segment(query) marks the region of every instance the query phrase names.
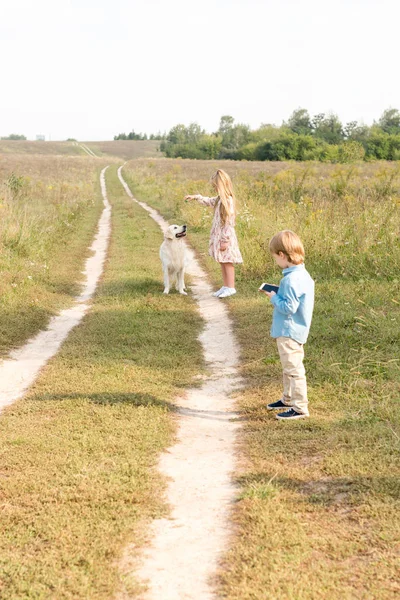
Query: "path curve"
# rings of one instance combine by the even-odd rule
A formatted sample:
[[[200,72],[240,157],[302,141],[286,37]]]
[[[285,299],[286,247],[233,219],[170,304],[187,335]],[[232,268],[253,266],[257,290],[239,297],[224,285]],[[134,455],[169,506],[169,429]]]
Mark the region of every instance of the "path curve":
[[[87,259],[83,273],[85,277],[81,294],[76,297],[74,305],[70,308],[62,311],[56,316],[51,319],[47,329],[40,332],[22,347],[11,352],[8,359],[0,362],[0,410],[22,397],[35,380],[40,370],[50,358],[54,356],[72,329],[80,322],[90,306],[90,302],[102,273],[107,253],[111,227],[111,206],[107,197],[105,175],[108,166],[101,171],[100,178],[104,207],[98,223],[98,230],[90,249],[94,254]]]
[[[230,394],[241,385],[237,372],[239,349],[232,331],[232,326],[224,302],[212,296],[212,288],[194,255],[190,249],[191,263],[187,271],[192,277],[192,291],[206,326],[200,337],[209,370],[201,388],[192,389],[176,401],[180,416],[176,444],[161,456],[159,469],[168,479],[167,501],[170,506],[170,517],[153,521],[150,534],[152,539],[150,548],[146,549],[141,566],[136,571],[136,577],[149,588],[143,592],[142,598],[148,600],[210,600],[215,598],[212,581],[218,568],[218,562],[231,532],[230,513],[237,491],[232,482],[231,475],[234,469],[234,452],[235,436],[238,426]],[[148,212],[164,231],[169,224],[156,211],[146,204],[135,199],[123,178],[121,166],[118,170],[119,178],[127,194]],[[129,563],[129,557],[124,562]]]

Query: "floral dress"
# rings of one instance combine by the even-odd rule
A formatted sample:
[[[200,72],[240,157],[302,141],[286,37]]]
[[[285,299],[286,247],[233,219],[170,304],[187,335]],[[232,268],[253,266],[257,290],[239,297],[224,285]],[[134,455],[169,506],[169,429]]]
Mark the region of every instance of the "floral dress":
[[[193,197],[202,205],[214,207],[214,216],[210,234],[209,249],[209,255],[213,257],[218,263],[242,263],[243,261],[239,248],[235,230],[235,215],[228,216],[226,223],[224,224],[221,218],[220,207],[220,201],[219,197],[205,197],[197,195]],[[221,252],[220,247],[220,243],[228,243],[227,248]],[[229,201],[233,212],[233,201],[230,196]]]

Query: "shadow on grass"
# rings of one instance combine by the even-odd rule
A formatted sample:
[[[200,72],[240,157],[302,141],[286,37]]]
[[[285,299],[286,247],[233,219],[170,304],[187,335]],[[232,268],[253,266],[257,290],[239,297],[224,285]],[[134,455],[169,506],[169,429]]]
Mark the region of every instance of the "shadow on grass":
[[[105,392],[103,393],[96,393],[88,394],[80,393],[58,394],[41,394],[31,397],[30,400],[37,401],[54,401],[56,402],[68,400],[87,400],[98,405],[108,405],[127,404],[138,407],[141,406],[156,406],[166,408],[173,411],[176,407],[172,404],[147,393],[119,393]]]
[[[373,476],[339,477],[325,477],[308,481],[276,475],[272,472],[266,473],[249,474],[236,479],[236,483],[245,489],[249,486],[254,489],[259,489],[261,498],[265,487],[281,488],[296,492],[301,495],[310,503],[327,507],[338,505],[352,506],[363,504],[368,501],[368,496],[384,498],[400,499],[400,482],[397,477]]]
[[[5,356],[14,348],[18,348],[40,330],[45,329],[50,319],[56,313],[48,308],[33,304],[29,304],[22,302],[17,302],[11,307],[3,308],[0,315],[0,356]]]
[[[129,295],[130,296],[141,296],[151,294],[158,295],[162,295],[164,286],[163,285],[161,265],[160,263],[160,279],[158,280],[150,278],[130,278],[107,282],[102,284],[100,290],[101,296],[110,297]]]
[[[86,400],[95,404],[107,406],[113,405],[124,404],[130,405],[133,407],[148,407],[152,406],[164,408],[171,412],[175,412],[182,415],[196,418],[214,420],[222,420],[226,421],[230,420],[235,416],[235,412],[230,412],[210,410],[193,409],[179,406],[172,402],[168,402],[160,399],[153,395],[145,393],[119,393],[105,392],[88,394],[81,393],[57,394],[40,394],[32,397],[30,400],[40,402],[45,401],[56,402],[60,402],[68,400]]]

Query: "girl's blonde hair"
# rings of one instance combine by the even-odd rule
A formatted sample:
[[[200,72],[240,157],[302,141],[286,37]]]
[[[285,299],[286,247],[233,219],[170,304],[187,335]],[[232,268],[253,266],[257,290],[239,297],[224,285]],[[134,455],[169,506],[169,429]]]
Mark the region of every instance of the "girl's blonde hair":
[[[305,253],[303,245],[298,235],[290,230],[283,230],[274,235],[269,244],[270,253],[279,254],[280,251],[286,256],[289,262],[296,265],[304,263]]]
[[[215,207],[219,206],[222,221],[225,225],[228,217],[235,216],[236,208],[236,199],[234,194],[232,182],[228,174],[223,169],[218,169],[211,178],[211,182],[217,192],[220,202]],[[229,197],[232,197],[233,209],[229,201]]]

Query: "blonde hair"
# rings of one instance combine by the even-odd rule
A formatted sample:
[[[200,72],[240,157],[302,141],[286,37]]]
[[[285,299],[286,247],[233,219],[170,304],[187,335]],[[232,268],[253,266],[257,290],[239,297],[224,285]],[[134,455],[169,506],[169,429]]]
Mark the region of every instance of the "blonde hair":
[[[228,174],[223,169],[218,169],[211,178],[211,182],[217,192],[220,202],[216,204],[216,210],[218,205],[219,207],[222,221],[225,224],[229,216],[235,216],[236,208],[236,199],[234,194],[232,182]],[[229,197],[232,197],[233,207],[233,211],[231,205],[229,202]]]
[[[296,265],[304,263],[305,253],[303,245],[298,235],[290,230],[283,230],[274,235],[269,244],[270,253],[279,254],[280,251],[286,256],[289,262]]]

